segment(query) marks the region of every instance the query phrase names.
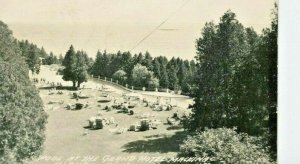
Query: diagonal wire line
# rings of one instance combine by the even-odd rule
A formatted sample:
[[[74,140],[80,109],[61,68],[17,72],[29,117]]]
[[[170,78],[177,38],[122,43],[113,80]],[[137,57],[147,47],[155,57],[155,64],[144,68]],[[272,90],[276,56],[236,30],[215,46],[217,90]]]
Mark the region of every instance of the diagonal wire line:
[[[171,14],[162,22],[151,31],[150,32],[149,34],[148,34],[137,43],[129,52],[130,52],[140,45],[143,41],[144,41],[149,37],[158,29],[164,24],[173,16],[186,5],[187,5],[190,0],[188,0],[184,3],[176,10]]]

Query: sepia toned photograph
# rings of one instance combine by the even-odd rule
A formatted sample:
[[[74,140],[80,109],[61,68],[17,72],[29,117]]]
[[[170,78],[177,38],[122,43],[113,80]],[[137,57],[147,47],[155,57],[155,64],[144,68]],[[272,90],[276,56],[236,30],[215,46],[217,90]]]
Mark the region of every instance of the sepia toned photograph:
[[[278,163],[277,143],[278,83],[278,0],[254,0],[250,1],[234,0],[54,0],[0,0],[0,164],[117,164],[162,164],[241,163]]]

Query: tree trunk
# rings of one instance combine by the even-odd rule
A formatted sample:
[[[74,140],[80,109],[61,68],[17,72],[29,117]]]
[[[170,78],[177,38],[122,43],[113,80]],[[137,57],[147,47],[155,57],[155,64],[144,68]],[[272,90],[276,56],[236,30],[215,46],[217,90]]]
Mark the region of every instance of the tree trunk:
[[[76,82],[75,81],[71,81],[73,82],[73,87],[76,87]]]
[[[78,82],[77,88],[81,88],[80,87],[81,82]]]

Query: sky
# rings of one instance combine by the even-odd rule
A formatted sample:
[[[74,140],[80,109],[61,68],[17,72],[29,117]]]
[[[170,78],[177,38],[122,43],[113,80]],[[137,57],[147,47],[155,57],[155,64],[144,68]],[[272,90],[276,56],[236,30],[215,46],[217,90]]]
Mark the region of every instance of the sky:
[[[271,10],[273,9],[275,0],[170,0],[25,0],[0,0],[0,20],[7,24],[12,31],[14,36],[19,40],[26,39],[36,44],[40,47],[43,46],[47,52],[53,51],[56,55],[61,54],[65,54],[72,43],[76,50],[83,50],[87,52],[90,57],[95,57],[97,50],[110,52],[125,51],[130,51],[134,53],[149,51],[152,56],[158,56],[162,55],[170,58],[174,56],[186,59],[193,59],[196,54],[195,45],[195,40],[201,36],[201,30],[206,22],[213,21],[217,24],[221,16],[228,10],[235,12],[239,21],[246,27],[253,27],[259,34],[262,29],[270,26],[271,18]],[[137,44],[142,40],[141,44]]]

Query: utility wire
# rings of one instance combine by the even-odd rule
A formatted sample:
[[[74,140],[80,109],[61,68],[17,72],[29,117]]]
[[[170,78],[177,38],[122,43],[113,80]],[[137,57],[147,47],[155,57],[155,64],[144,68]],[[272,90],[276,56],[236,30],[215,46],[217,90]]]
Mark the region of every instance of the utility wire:
[[[164,24],[173,16],[186,5],[187,5],[190,0],[188,0],[184,3],[176,10],[171,14],[162,22],[151,31],[150,32],[149,34],[148,34],[137,43],[129,52],[130,52],[140,45],[143,41],[144,41],[149,37],[158,29]]]

